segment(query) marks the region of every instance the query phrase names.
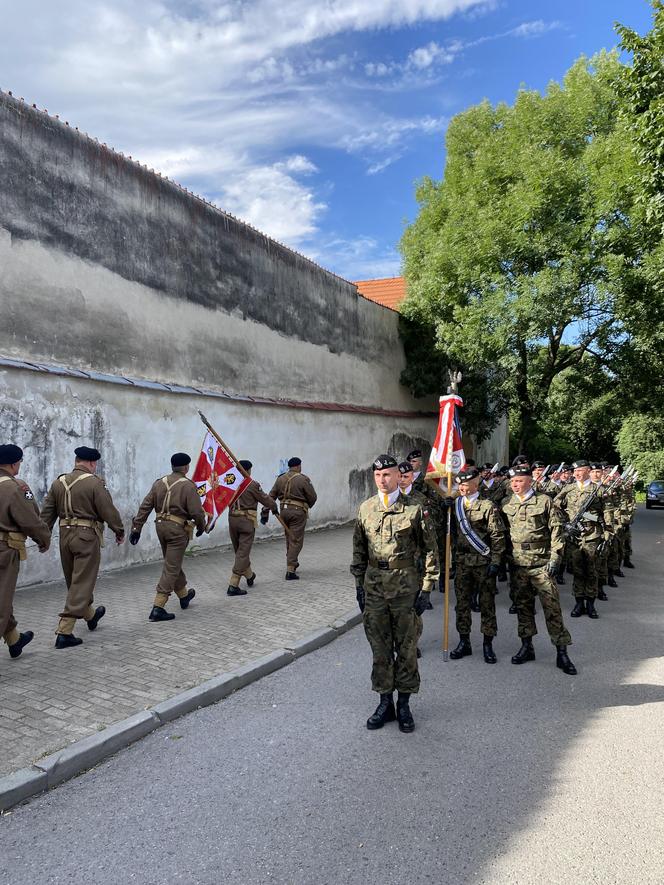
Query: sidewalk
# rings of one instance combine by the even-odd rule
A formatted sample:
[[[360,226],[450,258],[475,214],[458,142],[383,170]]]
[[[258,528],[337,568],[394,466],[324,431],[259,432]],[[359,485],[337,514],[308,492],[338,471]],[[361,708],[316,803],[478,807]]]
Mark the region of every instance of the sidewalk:
[[[275,651],[286,648],[313,631],[331,625],[355,606],[354,584],[349,572],[352,527],[347,526],[308,534],[301,559],[301,581],[285,583],[285,546],[282,538],[254,544],[251,562],[257,574],[256,584],[245,597],[232,598],[225,595],[234,555],[229,550],[186,556],[184,568],[190,585],[198,592],[188,610],[182,612],[174,595],[168,609],[177,615],[173,622],[149,623],[148,618],[161,568],[160,562],[105,574],[98,581],[94,604],[104,604],[108,612],[93,634],[80,621],[75,631],[84,641],[80,647],[59,651],[54,648],[54,632],[65,595],[65,582],[19,589],[14,606],[20,629],[35,631],[35,638],[18,659],[11,660],[3,644],[0,652],[0,739],[3,749],[0,765],[0,777],[29,765],[41,757],[205,681]]]

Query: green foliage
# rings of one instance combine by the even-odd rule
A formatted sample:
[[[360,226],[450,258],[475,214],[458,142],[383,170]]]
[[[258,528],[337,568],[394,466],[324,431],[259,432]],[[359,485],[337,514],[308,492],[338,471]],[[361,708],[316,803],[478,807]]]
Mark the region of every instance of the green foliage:
[[[598,419],[598,410],[585,406],[586,418],[578,420],[567,436],[545,430],[553,381],[592,360],[605,367],[603,383],[616,380],[606,373],[630,341],[629,324],[637,314],[645,325],[654,317],[654,292],[644,299],[642,228],[646,214],[635,205],[639,182],[635,157],[628,144],[627,127],[619,118],[621,65],[616,54],[602,53],[591,60],[582,58],[569,70],[562,84],[552,83],[544,94],[522,88],[513,105],[481,103],[454,117],[448,129],[446,166],[443,181],[422,180],[416,193],[421,208],[417,220],[405,231],[401,245],[409,292],[403,310],[409,319],[435,328],[435,347],[448,361],[489,378],[491,396],[498,404],[509,404],[516,433],[516,448],[530,450],[548,434],[558,452],[567,437],[571,444],[600,445],[590,434],[588,423]],[[416,375],[428,358],[425,352],[411,354],[408,376]],[[612,444],[602,439],[603,450]]]
[[[630,462],[639,472],[639,483],[644,484],[656,479],[664,479],[664,417],[645,414],[632,414],[624,420],[616,438],[618,450],[624,463]]]

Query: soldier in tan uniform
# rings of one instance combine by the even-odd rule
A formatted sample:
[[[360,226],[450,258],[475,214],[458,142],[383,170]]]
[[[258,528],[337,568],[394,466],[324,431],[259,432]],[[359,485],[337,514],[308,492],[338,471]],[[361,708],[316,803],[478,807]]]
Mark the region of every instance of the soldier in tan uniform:
[[[276,515],[278,511],[275,500],[263,491],[258,483],[252,480],[242,493],[233,503],[229,509],[229,533],[235,554],[235,558],[227,592],[231,596],[247,595],[247,591],[239,586],[241,578],[244,576],[249,587],[253,586],[256,576],[251,566],[250,555],[254,539],[257,522],[257,504],[262,504],[264,508]],[[246,460],[240,460],[239,463],[250,476],[253,462]]]
[[[56,648],[61,649],[81,644],[83,639],[73,636],[76,619],[83,618],[92,632],[106,612],[105,606],[93,607],[93,596],[100,563],[100,551],[103,544],[104,522],[115,535],[117,545],[124,542],[124,529],[120,515],[103,480],[95,475],[101,455],[96,449],[83,446],[75,449],[75,465],[72,472],[60,476],[51,486],[42,509],[41,516],[51,530],[59,517],[61,562],[68,590],[65,604],[56,632]]]
[[[195,525],[197,538],[202,535],[207,525],[207,516],[203,508],[195,483],[187,477],[191,459],[188,454],[179,452],[171,457],[172,474],[156,479],[133,520],[129,541],[133,545],[137,544],[144,524],[154,509],[156,516],[156,530],[164,558],[163,568],[156,590],[153,606],[149,615],[149,621],[166,621],[174,619],[175,615],[166,611],[166,605],[172,592],[179,598],[181,610],[187,609],[195,594],[194,588],[187,589],[187,580],[182,568],[183,559]]]
[[[288,471],[277,478],[269,494],[272,499],[281,503],[280,515],[288,530],[286,534],[286,551],[287,563],[286,580],[298,580],[299,576],[296,573],[299,563],[298,558],[304,542],[304,536],[309,510],[316,503],[317,495],[309,478],[301,472],[301,459],[296,456],[288,460]],[[264,507],[262,511],[262,522],[269,513],[269,509]]]
[[[13,602],[20,564],[26,558],[25,543],[27,536],[34,540],[42,553],[49,549],[51,534],[49,528],[40,518],[33,494],[28,485],[17,478],[23,456],[23,450],[14,444],[0,445],[0,634],[7,645],[11,658],[17,658],[35,635],[31,630],[19,633],[13,611]]]

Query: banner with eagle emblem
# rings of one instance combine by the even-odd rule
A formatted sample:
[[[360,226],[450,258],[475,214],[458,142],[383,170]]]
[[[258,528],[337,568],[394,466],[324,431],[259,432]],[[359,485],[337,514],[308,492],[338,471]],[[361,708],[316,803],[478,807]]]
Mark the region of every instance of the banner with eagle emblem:
[[[244,490],[251,481],[249,477],[244,477],[234,462],[212,434],[208,432],[204,439],[201,451],[192,478],[196,486],[204,508],[211,521],[209,532],[219,516]]]

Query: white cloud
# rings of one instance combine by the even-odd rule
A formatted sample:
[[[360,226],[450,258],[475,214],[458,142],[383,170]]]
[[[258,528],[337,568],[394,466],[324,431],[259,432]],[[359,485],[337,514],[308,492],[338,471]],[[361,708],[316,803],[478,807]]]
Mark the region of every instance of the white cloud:
[[[427,45],[413,50],[409,55],[407,61],[407,66],[422,70],[428,68],[437,63],[449,64],[455,59],[455,53],[441,46],[433,41]]]
[[[558,29],[562,27],[562,23],[557,21],[546,22],[542,20],[536,20],[534,21],[524,22],[509,32],[512,36],[527,38],[541,35],[550,31]]]
[[[312,257],[324,264],[340,276],[349,280],[358,280],[393,277],[401,275],[401,258],[396,249],[382,245],[375,238],[368,236],[359,236],[355,238],[337,237],[332,236],[322,240],[319,253],[315,253]]]

